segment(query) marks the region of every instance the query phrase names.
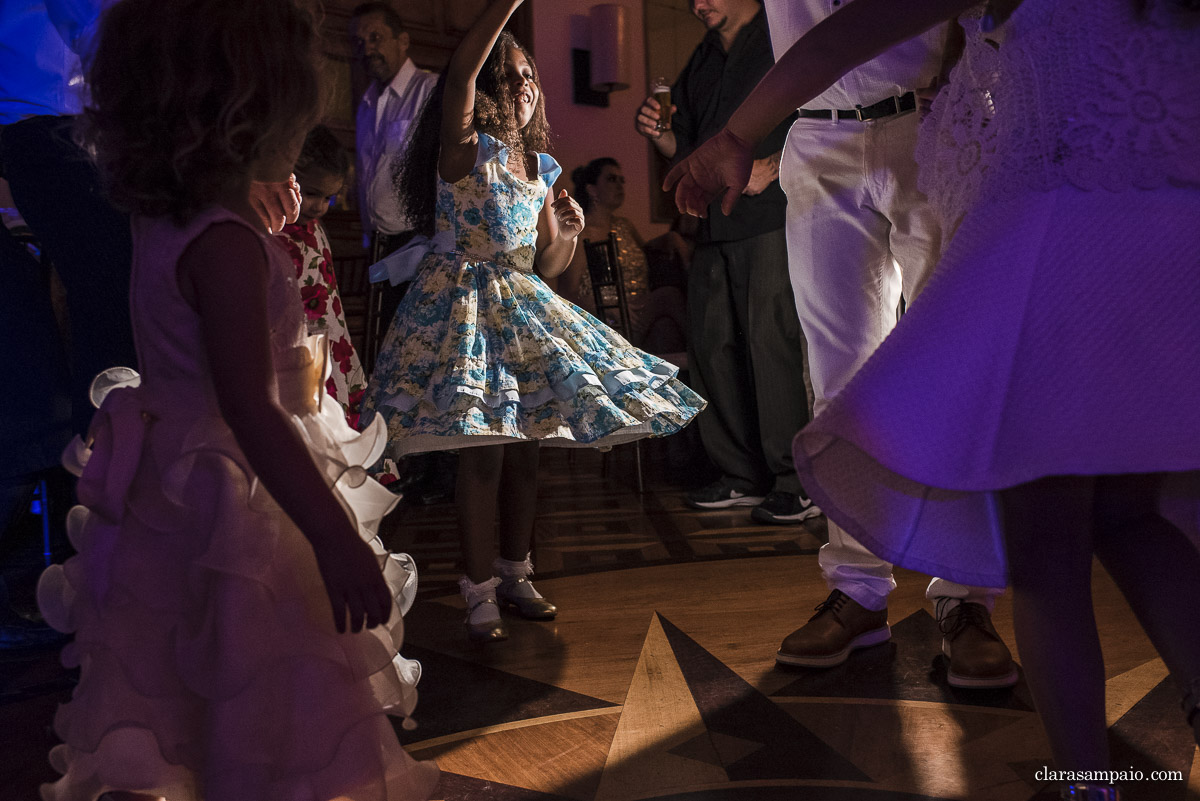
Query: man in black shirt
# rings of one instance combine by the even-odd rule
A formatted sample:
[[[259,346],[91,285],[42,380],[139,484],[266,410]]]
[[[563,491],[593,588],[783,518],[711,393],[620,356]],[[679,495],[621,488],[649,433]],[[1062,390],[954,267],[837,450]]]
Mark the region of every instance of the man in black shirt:
[[[711,204],[701,229],[688,280],[689,365],[693,387],[711,404],[698,420],[704,448],[723,475],[715,483],[688,494],[688,504],[700,508],[754,506],[752,517],[759,522],[789,524],[821,514],[801,489],[790,454],[793,435],[808,422],[808,401],[803,379],[804,345],[790,284],[784,227],[786,199],[778,183],[778,166],[790,119],[779,126],[758,150],[749,186],[731,216],[721,213],[719,198]],[[758,0],[692,0],[691,9],[709,30],[672,88],[673,109],[665,110],[650,96],[640,109],[635,126],[668,159],[681,159],[719,130],[774,62],[764,13]],[[670,130],[658,130],[660,115],[672,112]]]

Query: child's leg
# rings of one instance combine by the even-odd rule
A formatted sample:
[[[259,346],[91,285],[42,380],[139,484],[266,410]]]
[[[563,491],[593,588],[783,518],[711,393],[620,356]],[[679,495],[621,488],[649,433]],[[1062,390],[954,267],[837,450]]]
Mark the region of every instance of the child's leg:
[[[1012,590],[1015,634],[1022,664],[1059,770],[1101,770],[1109,767],[1104,699],[1105,675],[1092,604],[1091,587],[1094,479],[1086,477],[1049,477],[1003,491],[1001,497]]]
[[[502,580],[496,591],[501,606],[516,609],[521,616],[532,619],[547,620],[555,617],[558,609],[537,591],[529,580],[533,570],[529,555],[536,510],[539,446],[536,441],[506,445],[500,488],[500,556],[493,564],[494,573]]]
[[[1157,514],[1157,499],[1163,475],[1102,476],[1097,485],[1096,510],[1097,530],[1096,552],[1104,566],[1117,584],[1185,695],[1191,693],[1190,704],[1200,702],[1195,695],[1200,689],[1200,608],[1200,553],[1182,531]],[[1193,719],[1196,735],[1200,743],[1200,714]]]
[[[497,500],[501,484],[501,469],[505,459],[505,448],[510,446],[489,445],[465,448],[460,451],[456,490],[456,503],[458,514],[460,541],[465,564],[465,574],[473,583],[481,583],[492,577],[492,560],[494,549]]]
[[[478,643],[494,642],[506,639],[508,635],[500,616],[496,592],[499,579],[493,577],[491,558],[493,554],[497,497],[503,460],[503,446],[477,446],[462,449],[460,453],[455,498],[458,511],[460,542],[464,558],[466,575],[460,578],[459,584],[467,609],[466,627],[469,639]]]
[[[499,552],[503,559],[514,561],[524,561],[530,550],[534,521],[536,516],[537,474],[540,456],[539,442],[532,441],[505,445],[498,496],[503,499],[499,511]]]

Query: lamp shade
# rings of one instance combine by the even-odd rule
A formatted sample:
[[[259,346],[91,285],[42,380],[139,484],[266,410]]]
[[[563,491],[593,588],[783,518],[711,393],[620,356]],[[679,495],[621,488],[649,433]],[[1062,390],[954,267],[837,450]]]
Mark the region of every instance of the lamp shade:
[[[591,7],[589,15],[591,62],[591,86],[594,91],[608,92],[629,88],[628,68],[626,8],[616,4],[601,4]]]

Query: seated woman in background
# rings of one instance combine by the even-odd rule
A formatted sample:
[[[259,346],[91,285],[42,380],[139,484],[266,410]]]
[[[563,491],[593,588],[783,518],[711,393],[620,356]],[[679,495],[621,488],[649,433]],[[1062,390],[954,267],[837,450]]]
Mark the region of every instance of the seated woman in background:
[[[686,347],[685,335],[686,303],[684,294],[676,286],[665,286],[651,291],[648,267],[642,239],[629,219],[614,214],[624,202],[624,177],[617,160],[602,156],[573,171],[575,197],[584,209],[586,224],[580,237],[586,242],[602,240],[615,233],[623,287],[629,313],[631,331],[623,332],[634,345],[658,354],[684,351]],[[584,248],[577,248],[571,264],[558,280],[558,292],[569,300],[594,314],[596,309]]]

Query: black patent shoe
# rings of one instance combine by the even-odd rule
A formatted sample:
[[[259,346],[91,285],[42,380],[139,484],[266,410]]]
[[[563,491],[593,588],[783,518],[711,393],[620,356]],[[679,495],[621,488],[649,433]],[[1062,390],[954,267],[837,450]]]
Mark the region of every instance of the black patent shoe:
[[[467,614],[464,624],[470,641],[479,644],[502,641],[508,639],[508,631],[499,613],[499,606],[496,595],[496,589],[501,580],[494,577],[478,584],[472,583],[466,575],[459,578],[459,587],[467,607]]]
[[[498,605],[496,600],[488,599],[469,609],[467,618],[464,622],[469,640],[474,643],[482,644],[507,640],[509,635],[502,618],[489,619],[478,623],[471,622],[471,614],[484,604]]]
[[[551,620],[557,615],[557,607],[537,592],[527,578],[522,577],[511,581],[502,581],[496,591],[498,603],[504,609],[513,609],[522,617],[533,620]]]

